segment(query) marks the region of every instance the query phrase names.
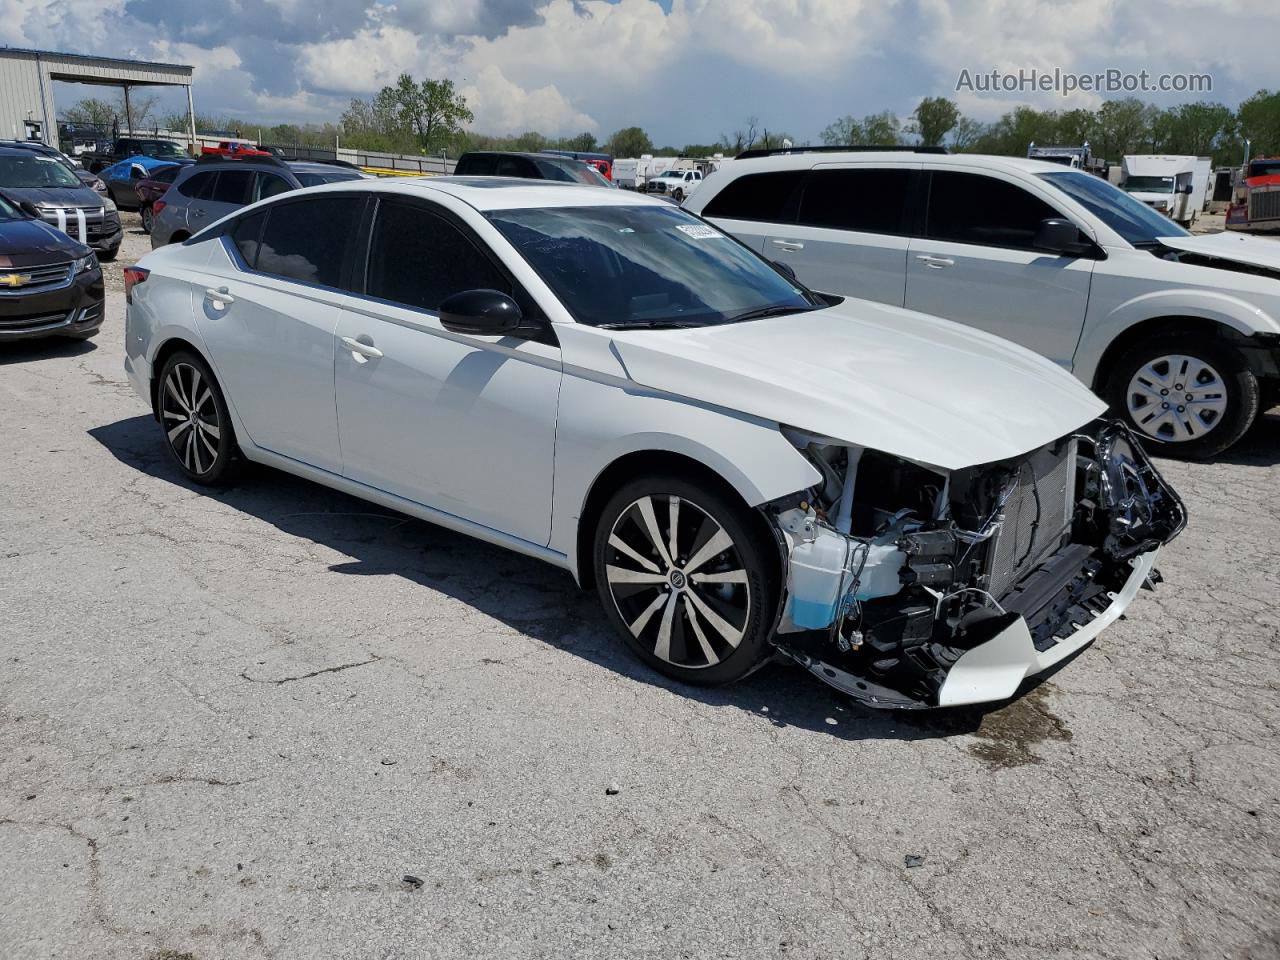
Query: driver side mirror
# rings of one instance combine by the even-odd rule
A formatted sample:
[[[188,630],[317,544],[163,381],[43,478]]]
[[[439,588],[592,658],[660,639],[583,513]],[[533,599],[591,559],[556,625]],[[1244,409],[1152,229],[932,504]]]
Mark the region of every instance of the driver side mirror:
[[[770,260],[772,266],[791,280],[796,282],[797,278],[795,271],[791,265],[782,261],[776,260]]]
[[[438,311],[441,323],[445,329],[456,333],[485,336],[502,336],[531,329],[524,321],[520,308],[510,296],[497,290],[487,289],[474,289],[453,294],[441,302]]]
[[[1193,189],[1194,189],[1192,184],[1186,184],[1180,188],[1179,192],[1189,195],[1193,193]]]
[[[1048,218],[1041,221],[1036,230],[1032,246],[1038,250],[1061,255],[1077,255],[1083,251],[1079,229],[1071,222],[1063,218]]]

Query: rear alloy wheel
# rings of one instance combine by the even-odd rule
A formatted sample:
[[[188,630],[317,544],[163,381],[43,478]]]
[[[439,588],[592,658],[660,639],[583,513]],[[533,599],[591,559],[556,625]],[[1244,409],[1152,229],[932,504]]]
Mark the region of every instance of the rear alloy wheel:
[[[596,535],[595,564],[597,585],[607,613],[630,647],[649,665],[685,683],[708,685],[731,682],[751,672],[765,655],[774,612],[767,553],[745,510],[724,495],[675,477],[636,481],[619,491],[604,509]]]
[[[1229,345],[1208,339],[1169,337],[1140,344],[1126,353],[1114,367],[1109,400],[1140,435],[1160,442],[1159,453],[1169,456],[1204,457],[1215,455],[1235,443],[1255,420],[1260,404],[1259,383],[1242,355]]]
[[[166,448],[183,473],[194,482],[206,485],[216,485],[230,481],[238,455],[233,428],[218,384],[204,362],[191,353],[181,352],[169,358],[162,369],[157,402],[159,419],[165,432]]]
[[[151,232],[154,220],[154,214],[151,205],[142,206],[140,213],[141,223],[141,227],[144,233],[150,234]]]

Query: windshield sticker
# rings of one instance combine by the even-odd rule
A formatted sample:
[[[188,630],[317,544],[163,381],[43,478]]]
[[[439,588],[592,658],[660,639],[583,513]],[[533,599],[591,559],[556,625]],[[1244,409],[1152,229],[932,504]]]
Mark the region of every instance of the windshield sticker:
[[[724,238],[726,235],[715,229],[709,226],[701,224],[691,224],[687,225],[677,225],[677,229],[694,239],[707,239]]]

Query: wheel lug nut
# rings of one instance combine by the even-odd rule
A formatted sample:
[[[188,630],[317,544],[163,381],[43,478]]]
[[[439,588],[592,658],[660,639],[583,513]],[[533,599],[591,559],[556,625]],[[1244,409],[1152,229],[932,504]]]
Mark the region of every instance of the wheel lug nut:
[[[1181,405],[1177,406],[1177,411],[1180,413],[1185,412],[1185,407]]]
[[[1162,408],[1164,409],[1168,409],[1170,405],[1168,402],[1164,402],[1166,403],[1162,403]]]

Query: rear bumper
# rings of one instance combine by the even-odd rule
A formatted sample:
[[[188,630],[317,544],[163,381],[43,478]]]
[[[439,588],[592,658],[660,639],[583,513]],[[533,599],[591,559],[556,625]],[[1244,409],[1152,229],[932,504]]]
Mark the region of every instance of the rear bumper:
[[[996,701],[1012,697],[1023,680],[1048,670],[1090,644],[1099,634],[1122,615],[1153,570],[1158,550],[1131,559],[1133,570],[1121,590],[1115,593],[1109,605],[1093,619],[1043,652],[1036,649],[1026,620],[1021,617],[993,638],[965,652],[951,668],[938,694],[938,706],[955,706]]]

